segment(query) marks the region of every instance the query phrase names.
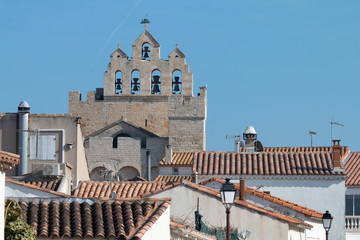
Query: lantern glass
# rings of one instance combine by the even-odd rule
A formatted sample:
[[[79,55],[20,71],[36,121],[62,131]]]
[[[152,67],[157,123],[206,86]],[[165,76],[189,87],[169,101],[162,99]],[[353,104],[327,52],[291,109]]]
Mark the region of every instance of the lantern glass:
[[[233,184],[231,182],[230,184],[230,179],[226,179],[226,183],[223,184],[220,190],[222,202],[224,204],[225,208],[230,209],[231,205],[234,203],[235,193],[236,195],[236,190]]]
[[[330,213],[328,212],[330,211],[326,211],[326,212],[323,216],[322,218],[323,226],[326,232],[328,232],[329,231],[331,227],[332,219],[333,219]]]

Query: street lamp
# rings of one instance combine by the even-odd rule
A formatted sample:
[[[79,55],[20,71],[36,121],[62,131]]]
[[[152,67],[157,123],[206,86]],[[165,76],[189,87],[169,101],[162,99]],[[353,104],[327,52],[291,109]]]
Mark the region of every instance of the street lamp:
[[[326,211],[326,213],[324,213],[322,218],[323,226],[325,230],[326,234],[326,240],[328,240],[328,233],[331,227],[331,225],[333,218],[329,212],[330,211]]]
[[[227,178],[225,183],[222,186],[220,190],[222,202],[224,205],[226,209],[226,237],[227,235],[226,239],[229,240],[230,240],[230,209],[232,205],[234,202],[235,197],[236,189],[232,183],[230,183],[230,179]]]

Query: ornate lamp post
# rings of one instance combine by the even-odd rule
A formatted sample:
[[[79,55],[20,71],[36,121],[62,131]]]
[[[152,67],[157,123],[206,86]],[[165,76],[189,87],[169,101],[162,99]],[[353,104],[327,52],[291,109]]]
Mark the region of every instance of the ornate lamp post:
[[[230,184],[230,179],[226,179],[226,181],[222,186],[220,190],[222,202],[224,204],[226,211],[226,239],[229,240],[230,240],[230,209],[232,205],[234,202],[236,190],[233,184],[231,182]]]
[[[326,240],[328,240],[328,233],[331,227],[331,225],[333,218],[329,212],[330,211],[326,211],[326,213],[324,213],[322,218],[323,226],[325,230],[326,234]]]

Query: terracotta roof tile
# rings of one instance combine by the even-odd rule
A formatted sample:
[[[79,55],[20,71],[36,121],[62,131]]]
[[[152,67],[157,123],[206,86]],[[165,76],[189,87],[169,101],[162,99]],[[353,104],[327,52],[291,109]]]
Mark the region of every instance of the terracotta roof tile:
[[[322,218],[323,214],[323,213],[308,208],[291,202],[271,195],[254,189],[249,187],[245,187],[245,193],[253,195],[257,197],[262,198],[267,200],[294,210],[310,217],[318,218]],[[204,185],[210,182],[216,181],[222,184],[226,181],[218,178],[211,178],[211,179],[201,182],[200,185]],[[237,189],[241,189],[240,188],[239,184],[234,184],[234,185]]]
[[[180,182],[184,180],[192,181],[192,176],[188,176],[178,175],[164,176],[160,175],[156,177],[154,181],[165,182]]]
[[[11,176],[10,178],[19,182],[21,182],[41,188],[45,188],[50,190],[57,191],[58,188],[60,184],[62,178],[60,178],[56,176],[40,176],[29,174],[30,175],[16,176]]]
[[[20,205],[23,211],[23,219],[33,227],[35,235],[40,238],[109,238],[132,239],[135,237],[141,238],[161,216],[166,210],[170,204],[170,199],[163,200],[125,201],[111,201],[97,202],[90,204],[86,202],[80,203],[76,201],[70,203],[53,201],[49,203],[45,202],[31,202],[19,201]]]
[[[60,192],[55,191],[48,188],[45,188],[41,186],[38,186],[38,184],[28,183],[16,180],[10,178],[6,178],[6,182],[12,183],[15,184],[26,187],[38,190],[45,192],[46,192],[63,197],[69,197],[71,196]]]
[[[192,166],[194,152],[189,152],[183,151],[185,152],[172,152],[172,162],[170,163],[166,162],[165,157],[159,162],[159,166]]]
[[[16,154],[11,153],[3,151],[0,151],[0,171],[4,171],[11,170],[15,165],[19,164],[20,160],[20,156]]]
[[[135,198],[140,196],[141,194],[149,192],[157,189],[161,189],[165,187],[168,183],[165,182],[155,181],[146,182],[142,181],[135,182],[131,181],[117,182],[119,181],[113,181],[111,187],[112,185],[112,191],[116,193],[118,198],[124,199],[127,198]],[[84,181],[79,183],[78,187],[73,191],[73,197],[82,198],[108,198],[111,196],[111,192],[110,181]]]
[[[344,165],[344,168],[346,173],[347,179],[345,183],[347,187],[356,187],[360,186],[360,152],[352,152],[349,157],[346,161]]]
[[[332,171],[333,167],[331,160],[331,152],[266,152],[252,153],[230,152],[222,152],[202,151],[194,153],[193,172],[197,172],[200,175],[344,175],[344,173],[340,171],[338,172]]]

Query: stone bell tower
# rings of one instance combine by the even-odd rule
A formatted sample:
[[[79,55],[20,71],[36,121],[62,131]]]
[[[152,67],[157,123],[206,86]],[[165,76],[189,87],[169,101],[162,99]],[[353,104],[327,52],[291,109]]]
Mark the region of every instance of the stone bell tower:
[[[82,118],[82,130],[85,137],[119,120],[124,119],[135,126],[151,132],[160,137],[169,139],[169,143],[175,151],[205,150],[205,127],[207,107],[206,92],[206,87],[201,87],[197,96],[193,96],[193,76],[186,61],[185,55],[179,48],[177,44],[174,50],[168,56],[168,60],[160,59],[160,45],[147,29],[147,23],[146,28],[132,44],[132,55],[131,59],[119,46],[110,56],[110,61],[104,74],[104,87],[87,93],[87,99],[83,101],[79,92],[73,91],[69,93],[69,113]]]

